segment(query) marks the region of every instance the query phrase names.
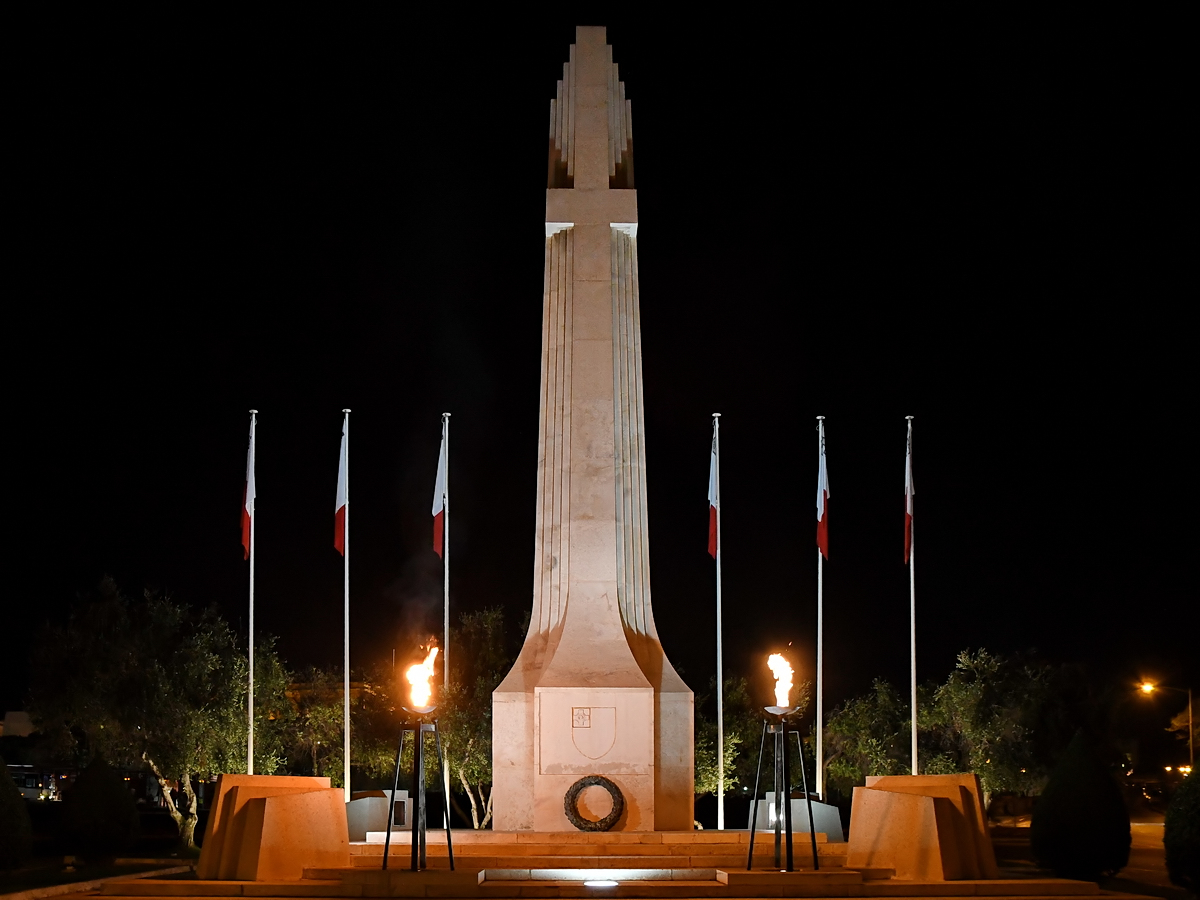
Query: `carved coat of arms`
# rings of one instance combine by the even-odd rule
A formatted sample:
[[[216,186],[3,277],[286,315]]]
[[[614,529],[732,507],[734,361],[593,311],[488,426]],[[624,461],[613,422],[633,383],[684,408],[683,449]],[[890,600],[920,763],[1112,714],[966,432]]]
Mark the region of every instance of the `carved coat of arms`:
[[[571,732],[574,745],[579,752],[589,759],[597,760],[605,756],[612,748],[615,742],[616,707],[573,707]]]

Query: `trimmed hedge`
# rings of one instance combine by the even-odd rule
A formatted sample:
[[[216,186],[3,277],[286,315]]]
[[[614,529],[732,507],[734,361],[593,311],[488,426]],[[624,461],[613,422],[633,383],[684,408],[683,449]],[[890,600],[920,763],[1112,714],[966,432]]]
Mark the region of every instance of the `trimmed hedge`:
[[[28,859],[32,851],[32,828],[29,814],[25,800],[8,772],[4,759],[0,756],[0,870],[16,868]]]
[[[135,800],[123,778],[100,757],[96,757],[80,774],[64,798],[64,815],[67,841],[74,853],[90,864],[109,861],[132,846],[138,836],[139,818]]]
[[[1194,893],[1200,893],[1200,777],[1193,774],[1186,778],[1173,793],[1166,815],[1163,840],[1164,844],[1166,865],[1172,882]]]
[[[1059,877],[1092,880],[1117,874],[1128,862],[1131,844],[1131,833],[1129,816],[1118,784],[1097,756],[1090,742],[1080,730],[1075,735],[1054,770],[1033,811],[1030,838],[1033,853],[1040,866],[1050,869]]]

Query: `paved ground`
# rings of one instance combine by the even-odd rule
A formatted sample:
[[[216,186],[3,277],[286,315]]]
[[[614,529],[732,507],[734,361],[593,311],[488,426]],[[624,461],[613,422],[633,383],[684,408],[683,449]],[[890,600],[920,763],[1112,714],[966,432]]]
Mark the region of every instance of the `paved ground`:
[[[1194,896],[1171,883],[1167,873],[1162,842],[1163,826],[1160,815],[1132,824],[1132,844],[1129,863],[1117,877],[1103,881],[1101,887],[1108,890],[1165,898],[1169,900],[1195,900]],[[1027,828],[999,828],[994,838],[998,860],[1002,866],[1035,870],[1029,848]]]
[[[53,862],[44,860],[37,864],[15,873],[6,873],[0,880],[0,900],[34,900],[96,891],[107,881],[146,878],[191,877],[192,868],[190,864],[163,865],[167,860],[160,860],[147,863],[78,870],[67,873],[62,866],[62,857],[57,857]]]
[[[1194,896],[1171,883],[1167,873],[1162,839],[1163,835],[1163,825],[1160,821],[1136,823],[1132,824],[1132,845],[1129,863],[1116,878],[1106,880],[1101,886],[1107,889],[1157,896],[1174,900],[1191,900]]]

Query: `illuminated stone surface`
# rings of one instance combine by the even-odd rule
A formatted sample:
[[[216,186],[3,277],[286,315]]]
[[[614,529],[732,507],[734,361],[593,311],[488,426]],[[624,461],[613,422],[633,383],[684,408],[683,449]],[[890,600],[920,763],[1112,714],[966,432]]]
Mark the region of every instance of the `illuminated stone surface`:
[[[330,788],[328,777],[225,775],[219,777],[215,798],[205,831],[196,877],[207,880],[249,880],[300,879],[306,866],[347,866],[350,860],[344,791]]]
[[[580,27],[551,109],[546,228],[541,398],[533,603],[530,628],[515,666],[493,695],[495,829],[505,831],[571,831],[563,806],[564,793],[583,775],[601,774],[618,784],[626,800],[626,812],[615,828],[624,831],[691,829],[693,816],[693,695],[667,660],[656,632],[650,596],[637,259],[637,217],[630,110],[602,27]]]
[[[895,776],[868,776],[865,787],[854,788],[847,867],[887,867],[895,870],[896,878],[929,881],[972,879],[998,879],[999,872],[988,833],[979,780],[974,774],[953,775]]]

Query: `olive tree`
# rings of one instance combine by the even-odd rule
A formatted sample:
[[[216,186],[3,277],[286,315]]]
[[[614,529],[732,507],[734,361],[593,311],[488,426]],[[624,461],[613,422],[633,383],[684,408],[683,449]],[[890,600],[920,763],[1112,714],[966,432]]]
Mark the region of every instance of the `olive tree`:
[[[136,603],[123,596],[111,579],[104,579],[95,595],[79,602],[64,626],[46,628],[33,653],[31,710],[38,725],[83,759],[101,754],[114,763],[129,766],[146,765],[161,783],[178,782],[181,798],[178,804],[167,789],[162,794],[185,847],[193,847],[198,805],[192,778],[246,770],[248,665],[245,647],[227,623],[213,609],[197,612],[165,595],[148,592]],[[269,639],[255,649],[255,772],[273,773],[283,762],[282,739],[292,709],[285,695],[288,676]]]

